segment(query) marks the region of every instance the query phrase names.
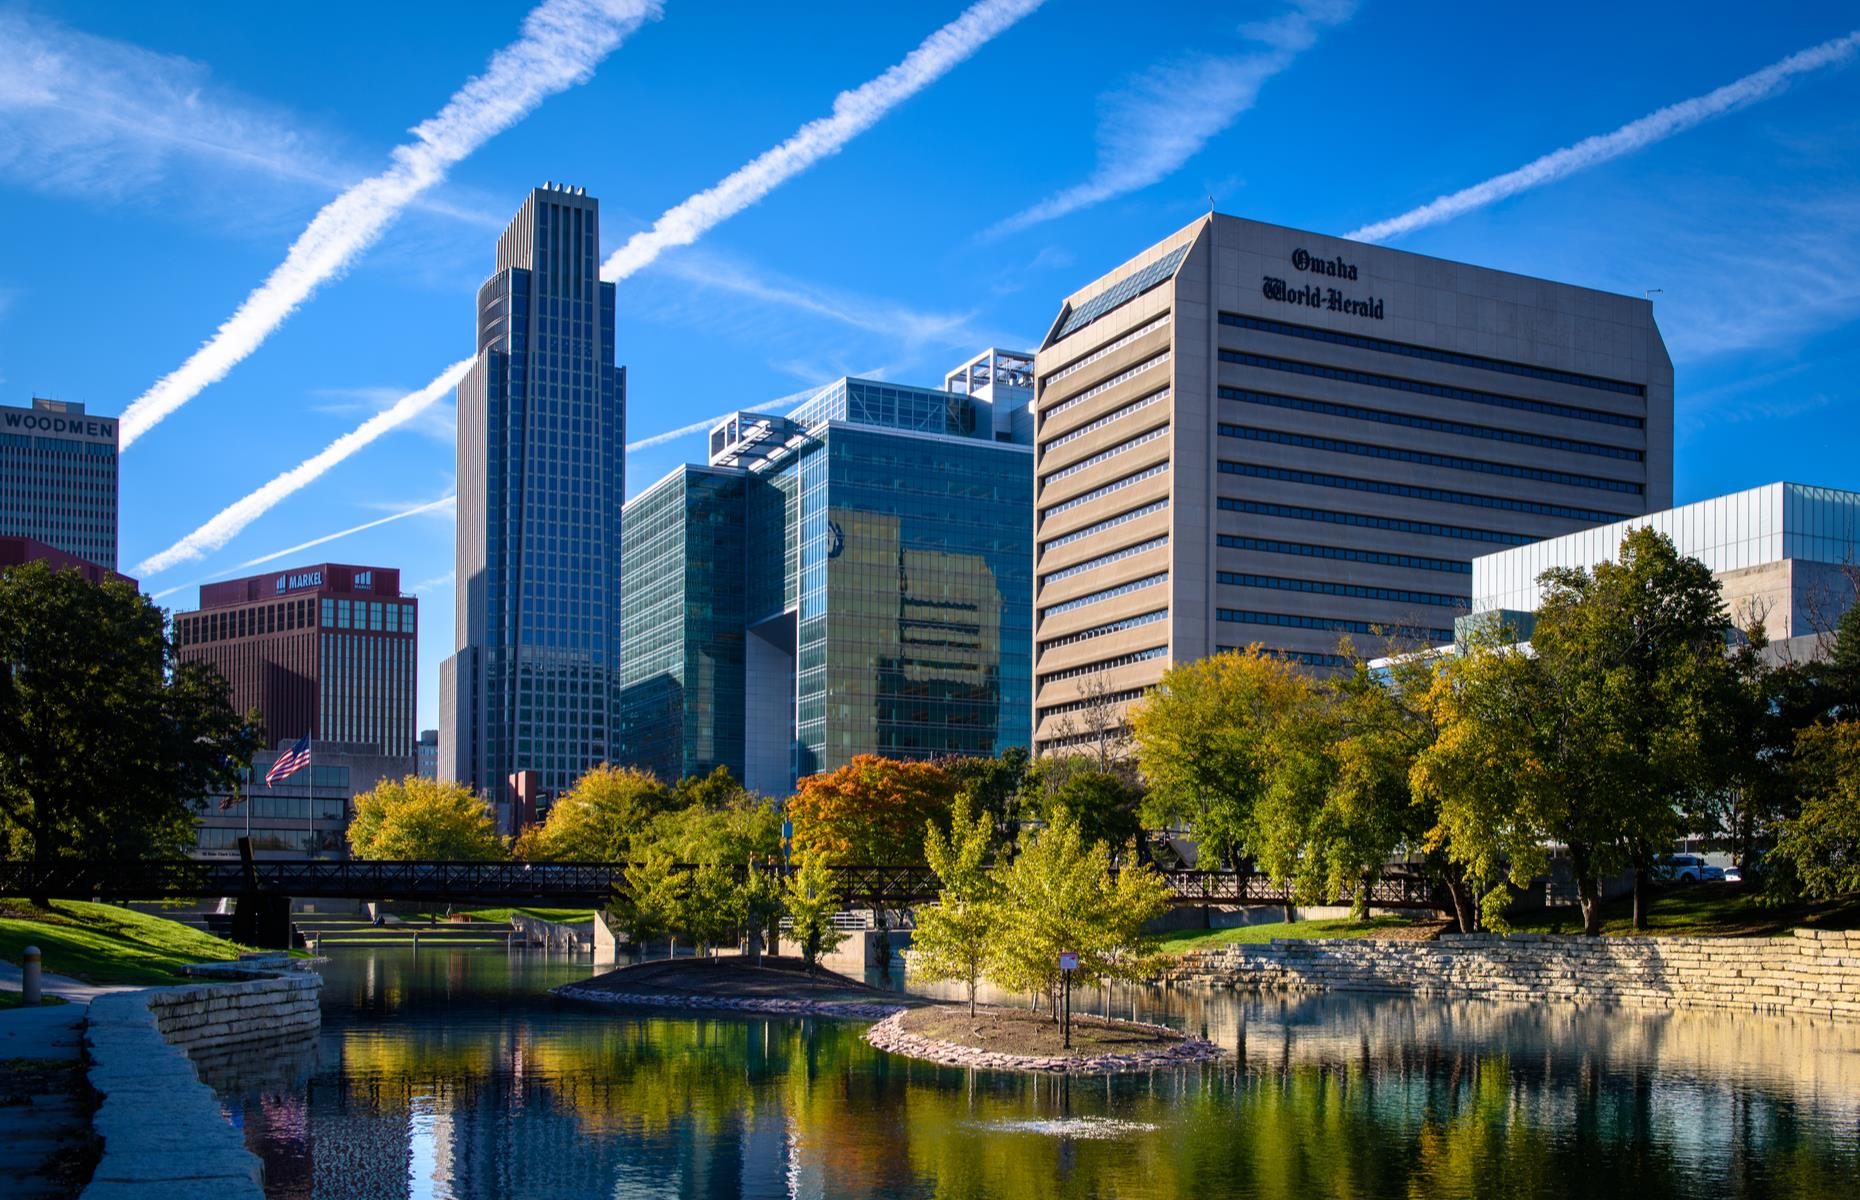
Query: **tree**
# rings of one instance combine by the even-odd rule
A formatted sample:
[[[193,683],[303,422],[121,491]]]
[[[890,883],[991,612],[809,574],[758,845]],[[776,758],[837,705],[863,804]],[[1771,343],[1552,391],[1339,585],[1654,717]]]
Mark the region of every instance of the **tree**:
[[[894,760],[862,754],[837,771],[802,779],[798,793],[788,801],[787,812],[792,823],[795,854],[817,856],[825,863],[902,865],[923,863],[921,831],[926,820],[945,822],[957,789],[948,772],[931,763]]]
[[[1782,822],[1771,858],[1791,868],[1806,895],[1825,899],[1860,891],[1860,720],[1848,720],[1833,724],[1812,726],[1799,732],[1794,776],[1801,789],[1800,813]]]
[[[988,816],[992,824],[997,844],[1018,838],[1023,784],[1033,768],[1027,748],[1014,746],[1006,749],[998,757],[962,756],[944,756],[932,761],[951,777],[957,790],[968,793],[976,811]]]
[[[628,868],[624,887],[616,897],[610,909],[615,920],[627,930],[629,938],[643,955],[649,942],[678,931],[685,909],[686,877],[669,856],[660,853]]]
[[[1044,996],[1056,1022],[1058,1018],[1057,995],[1062,976],[1057,962],[1062,951],[1076,953],[1080,962],[1074,980],[1090,985],[1108,979],[1141,977],[1150,963],[1142,926],[1168,908],[1169,892],[1166,882],[1148,867],[1130,867],[1113,876],[1106,847],[1101,843],[1086,845],[1075,822],[1063,814],[1027,839],[1013,863],[1001,871],[999,910],[1006,918],[998,923],[988,975],[1003,986]]]
[[[41,562],[0,570],[0,839],[9,855],[43,863],[58,858],[127,859],[181,855],[194,843],[194,818],[204,795],[234,785],[258,743],[256,721],[231,710],[224,681],[206,664],[178,662],[160,609],[125,582],[88,583],[75,571],[54,572]]]
[[[1195,835],[1202,864],[1212,866],[1241,856],[1255,830],[1252,816],[1272,785],[1271,770],[1281,747],[1312,711],[1316,684],[1292,662],[1266,652],[1256,644],[1241,652],[1225,652],[1172,668],[1132,711],[1131,721],[1142,771],[1151,786],[1144,816],[1155,826],[1186,820]]]
[[[1140,811],[1145,795],[1143,788],[1120,774],[1089,769],[1071,775],[1049,795],[1042,799],[1037,810],[1041,818],[1049,821],[1063,814],[1080,827],[1081,835],[1088,844],[1103,842],[1117,855],[1140,842],[1143,829]]]
[[[635,846],[655,818],[676,808],[674,792],[647,771],[604,764],[588,769],[570,791],[556,800],[543,824],[525,832],[515,849],[520,857],[541,861],[623,862],[643,856],[645,845]]]
[[[694,950],[700,947],[712,950],[732,938],[738,927],[738,886],[731,868],[721,863],[710,863],[698,867],[685,877],[683,895],[679,897],[677,926],[693,944]]]
[[[752,949],[759,965],[763,946],[762,936],[785,909],[784,891],[775,872],[761,866],[758,860],[750,859],[744,877],[731,899],[732,913],[752,941]]]
[[[367,860],[413,860],[476,861],[506,858],[506,841],[496,833],[494,817],[488,804],[463,785],[409,775],[399,781],[385,781],[354,798],[354,816],[348,827],[348,839],[354,857]]]
[[[1643,876],[1661,847],[1671,845],[1696,797],[1730,777],[1737,696],[1734,665],[1725,650],[1730,626],[1715,579],[1700,561],[1680,557],[1665,536],[1643,527],[1624,536],[1616,560],[1589,571],[1548,570],[1529,651],[1492,643],[1471,643],[1440,674],[1429,700],[1440,738],[1417,759],[1413,781],[1418,794],[1439,806],[1434,842],[1486,886],[1489,907],[1501,908],[1500,878],[1521,885],[1546,868],[1546,844],[1566,846],[1589,934],[1600,934],[1600,880],[1632,866]],[[1645,920],[1637,887],[1636,922]]]
[[[936,903],[919,909],[911,944],[911,971],[927,981],[958,980],[966,986],[971,1017],[975,1016],[977,987],[987,968],[996,931],[1005,916],[995,906],[1000,889],[985,863],[993,842],[991,817],[985,812],[971,813],[971,799],[965,791],[955,801],[949,834],[945,836],[934,822],[926,822],[924,855],[942,884]]]
[[[810,973],[816,972],[820,958],[836,949],[847,935],[833,926],[832,919],[840,910],[837,884],[823,856],[817,853],[802,855],[797,869],[788,877],[785,887],[785,905],[791,921],[791,935],[799,947]]]
[[[662,852],[683,863],[740,865],[752,858],[767,860],[779,857],[781,814],[775,802],[739,789],[732,794],[698,802],[654,816],[642,831],[633,837],[631,851],[636,858]]]

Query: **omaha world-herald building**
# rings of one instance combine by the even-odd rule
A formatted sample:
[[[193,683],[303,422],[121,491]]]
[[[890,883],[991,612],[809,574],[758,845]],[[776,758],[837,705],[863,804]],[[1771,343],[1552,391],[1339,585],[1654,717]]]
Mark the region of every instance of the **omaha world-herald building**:
[[[1068,297],[1036,355],[1035,746],[1047,751],[1087,737],[1081,716],[1122,710],[1171,665],[1256,642],[1318,668],[1335,665],[1341,636],[1376,654],[1387,629],[1444,642],[1469,604],[1474,556],[1671,506],[1673,393],[1671,363],[1646,301],[1211,213]]]
[[[942,390],[848,377],[827,387],[786,416],[741,411],[711,431],[708,465],[680,467],[628,503],[625,518],[623,759],[670,780],[723,766],[764,794],[786,795],[799,777],[837,768],[862,752],[916,760],[944,755],[991,755],[1029,742],[1031,639],[1031,356],[991,349],[949,374]]]
[[[532,191],[497,244],[494,273],[478,291],[476,360],[458,388],[455,654],[441,664],[438,769],[441,779],[462,781],[495,802],[509,832],[520,773],[528,796],[556,794],[615,753],[620,643],[620,502],[624,495],[624,370],[615,365],[615,286],[599,279],[598,203],[582,189],[551,185]]]

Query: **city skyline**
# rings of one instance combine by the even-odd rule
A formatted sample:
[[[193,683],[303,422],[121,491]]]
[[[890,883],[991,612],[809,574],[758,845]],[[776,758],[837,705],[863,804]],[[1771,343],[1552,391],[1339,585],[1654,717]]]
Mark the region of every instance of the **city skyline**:
[[[688,208],[619,287],[617,361],[630,367],[629,469],[638,488],[702,453],[702,430],[659,439],[733,409],[766,410],[845,373],[933,385],[947,366],[986,344],[1032,346],[1069,295],[1207,209],[1346,235],[1490,181],[1848,36],[1838,9],[1797,9],[1737,35],[1711,19],[1675,33],[1677,11],[1607,15],[1613,38],[1588,37],[1582,17],[1473,12],[1416,24],[1392,5],[1237,5],[1214,14],[1187,6],[1119,36],[1057,1],[986,8],[961,57],[919,62],[909,95],[865,94],[876,115],[815,134],[797,150],[819,158],[752,204],[684,248],[677,240],[730,205]],[[386,162],[388,150],[522,32],[523,4],[453,23],[395,11],[344,24],[271,13],[246,26],[73,5],[0,14],[12,42],[36,46],[23,87],[0,94],[0,124],[18,148],[0,161],[0,202],[15,226],[40,230],[0,272],[0,404],[51,396],[113,419],[186,358],[270,272],[321,205]],[[486,240],[530,187],[566,178],[603,198],[611,230],[603,258],[831,110],[835,92],[879,79],[962,7],[877,13],[851,8],[702,20],[673,0],[654,21],[613,8],[611,52],[464,158],[247,359],[124,451],[120,568],[129,573],[462,357]],[[1851,41],[1785,72],[1504,183],[1382,235],[1397,248],[1633,295],[1650,291],[1676,364],[1676,503],[1781,479],[1860,487],[1848,432],[1860,260]],[[261,560],[350,528],[423,509],[327,544],[331,557],[398,565],[431,614],[421,633],[422,725],[433,725],[438,662],[451,648],[450,387],[423,415],[340,463],[217,546],[143,576],[145,589],[179,608],[198,581],[250,574]],[[1523,124],[1506,114],[1566,82],[1567,60],[1585,63],[1581,94]],[[74,323],[83,283],[106,271],[130,284]],[[1528,61],[1467,61],[1468,46],[1503,41],[1539,49]],[[378,56],[398,31],[434,45],[416,64]],[[352,97],[313,88],[312,56],[350,78]],[[997,153],[986,176],[943,170],[964,148]],[[98,103],[139,106],[128,130],[85,120]],[[109,328],[115,354],[79,352],[97,321]],[[1419,145],[1389,129],[1451,129]],[[779,84],[762,58],[771,44],[784,52]]]

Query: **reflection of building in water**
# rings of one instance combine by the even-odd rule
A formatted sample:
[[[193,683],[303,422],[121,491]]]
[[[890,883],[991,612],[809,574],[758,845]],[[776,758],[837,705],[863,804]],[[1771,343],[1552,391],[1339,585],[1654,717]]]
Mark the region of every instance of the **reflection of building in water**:
[[[630,503],[622,523],[626,587],[623,718],[625,760],[671,778],[725,765],[758,791],[785,794],[800,776],[836,768],[862,752],[917,759],[947,754],[991,754],[1028,741],[1030,731],[1032,477],[1026,357],[992,350],[952,373],[944,390],[843,378],[786,416],[740,412],[712,430],[709,466],[679,468]]]

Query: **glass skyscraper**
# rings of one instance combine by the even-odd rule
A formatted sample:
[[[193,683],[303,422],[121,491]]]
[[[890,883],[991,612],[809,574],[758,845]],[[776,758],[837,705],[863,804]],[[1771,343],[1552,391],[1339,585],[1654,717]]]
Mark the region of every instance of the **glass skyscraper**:
[[[680,468],[626,508],[625,760],[672,778],[725,765],[756,790],[784,795],[801,776],[837,768],[863,752],[910,759],[952,754],[990,755],[1030,739],[1032,474],[1026,357],[992,350],[951,375],[943,390],[848,378],[827,387],[788,416],[739,412],[712,431],[709,466]]]
[[[612,758],[616,747],[620,636],[620,499],[624,494],[624,369],[614,366],[615,287],[598,279],[598,203],[583,190],[550,185],[532,192],[498,242],[494,273],[478,292],[476,362],[458,388],[458,485],[456,551],[456,653],[441,666],[440,777],[465,782],[494,800],[507,820],[514,795],[513,775],[530,771],[545,795],[564,791],[587,768]]]

